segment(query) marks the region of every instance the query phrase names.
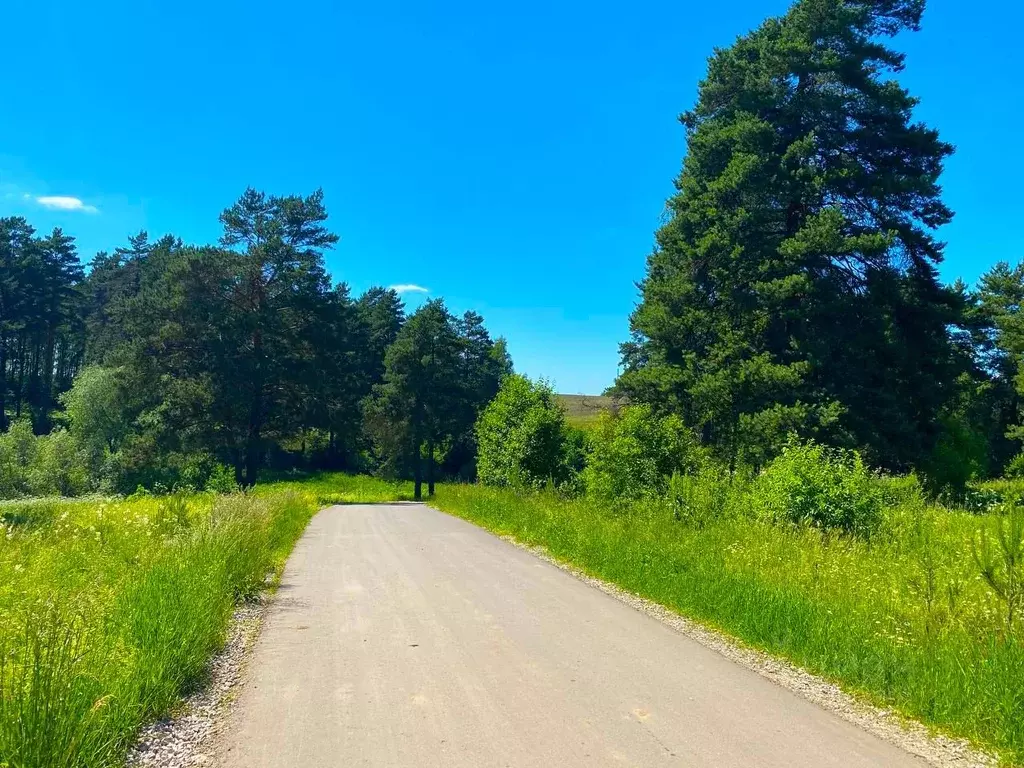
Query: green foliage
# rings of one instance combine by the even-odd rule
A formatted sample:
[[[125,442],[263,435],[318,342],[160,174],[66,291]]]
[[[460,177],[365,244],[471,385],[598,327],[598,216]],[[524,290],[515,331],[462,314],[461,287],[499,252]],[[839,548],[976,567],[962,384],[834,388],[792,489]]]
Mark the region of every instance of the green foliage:
[[[883,504],[889,507],[909,506],[916,506],[923,505],[925,500],[925,490],[919,478],[914,474],[906,475],[875,475],[872,480],[879,490]]]
[[[1024,611],[1024,511],[1014,505],[1005,516],[996,521],[994,538],[986,529],[979,534],[980,543],[973,550],[975,561],[984,580],[1005,606],[1005,627],[1007,634],[1013,635]],[[996,541],[993,547],[992,538]]]
[[[931,231],[953,216],[941,200],[937,178],[952,147],[910,116],[916,100],[887,74],[900,70],[904,59],[880,38],[917,28],[922,4],[841,3],[830,0],[798,0],[789,11],[713,54],[695,106],[681,118],[687,132],[687,156],[641,287],[642,300],[631,319],[632,340],[622,346],[624,369],[616,388],[633,402],[650,403],[658,413],[677,413],[726,464],[762,466],[781,449],[789,432],[838,445],[857,445],[874,464],[902,470],[928,458],[939,436],[934,417],[949,399],[957,370],[946,327],[957,319],[952,297],[938,285],[935,269],[943,250]]]
[[[12,530],[0,543],[0,705],[0,754],[9,765],[88,768],[120,764],[140,725],[172,708],[182,693],[202,678],[209,655],[220,646],[236,600],[251,597],[264,586],[267,572],[278,568],[316,507],[316,497],[278,491],[259,497],[176,496],[125,502],[62,502],[37,525]]]
[[[742,475],[730,474],[714,462],[705,462],[689,473],[675,472],[669,479],[666,499],[674,520],[700,528],[725,519],[736,519],[751,516],[753,507],[749,480]]]
[[[857,453],[832,449],[813,443],[791,441],[769,465],[755,483],[759,505],[770,520],[816,527],[824,531],[834,531],[866,537],[876,532],[882,517],[882,494]]]
[[[663,496],[668,488],[669,478],[675,473],[683,473],[693,470],[701,461],[695,438],[678,416],[657,417],[646,404],[624,407],[617,414],[603,413],[590,436],[590,451],[584,476],[587,492],[601,498],[639,499]]]
[[[29,468],[29,484],[32,494],[42,496],[48,495],[75,496],[85,493],[90,487],[90,477],[87,464],[81,447],[71,434],[61,428],[37,439],[39,444],[33,464]]]
[[[250,189],[220,215],[223,234],[217,245],[187,245],[171,235],[152,241],[144,231],[130,237],[128,245],[97,254],[85,277],[71,239],[58,230],[41,238],[23,218],[0,218],[0,433],[7,431],[10,413],[28,416],[36,433],[47,434],[55,424],[66,424],[86,457],[89,486],[128,493],[137,487],[201,489],[213,480],[218,487],[229,487],[220,466],[232,466],[235,484],[251,486],[263,468],[359,468],[407,475],[422,464],[420,454],[430,454],[427,470],[471,480],[475,471],[474,422],[511,366],[504,340],[491,338],[476,312],[455,319],[437,302],[430,302],[402,339],[405,309],[395,290],[374,287],[355,300],[344,283],[332,285],[324,265],[324,254],[339,238],[329,230],[321,191],[305,196],[274,196]],[[397,342],[396,359],[405,354],[409,370],[429,371],[430,382],[417,375],[396,374],[431,391],[420,412],[402,412],[412,401],[388,400],[385,357]],[[27,480],[6,479],[0,494],[28,493]],[[68,492],[81,484],[77,473],[56,483]],[[421,433],[420,445],[412,445],[411,432]],[[424,321],[443,314],[441,324]],[[405,343],[419,332],[417,344]]]
[[[89,366],[82,370],[73,383],[70,389],[59,398],[64,409],[70,432],[80,446],[86,451],[93,474],[97,474],[106,457],[117,449],[130,428],[126,411],[125,396],[121,388],[118,370]]]
[[[73,239],[58,228],[46,236],[39,236],[23,217],[0,218],[0,433],[8,428],[10,410],[18,417],[29,416],[36,431],[47,432],[52,426],[51,418],[59,393],[65,390],[81,366],[84,342],[81,315],[83,271]]]
[[[56,495],[73,496],[84,493],[91,488],[91,479],[85,453],[71,434],[61,428],[47,435],[34,436],[30,422],[24,419],[13,423],[7,433],[0,434],[0,498],[12,498],[29,495],[42,496]]]
[[[201,489],[223,494],[236,492],[238,489],[233,470],[228,466],[221,464],[214,464],[208,476],[202,486]]]
[[[967,489],[968,483],[986,475],[988,468],[989,436],[976,428],[976,422],[968,411],[971,406],[968,397],[961,396],[960,401],[946,408],[939,416],[941,434],[930,454],[919,462],[921,471],[931,492],[935,495],[941,494],[955,498],[962,497]]]
[[[479,315],[469,312],[459,321],[451,315],[441,300],[431,300],[416,311],[401,328],[385,355],[383,381],[375,387],[365,409],[367,427],[386,474],[399,475],[407,467],[411,467],[415,485],[415,498],[420,498],[425,458],[429,491],[433,493],[436,451],[444,447],[449,458],[456,455],[455,465],[473,460],[472,428],[481,410],[497,391],[498,383],[511,367],[502,341],[492,341]]]
[[[550,385],[543,381],[533,382],[523,375],[513,374],[505,377],[495,398],[483,411],[476,425],[476,436],[479,447],[477,474],[483,484],[526,488],[541,487],[551,482],[558,486],[572,481],[580,458],[582,439],[568,430],[563,412],[556,402]]]
[[[1024,451],[1014,456],[1007,465],[1003,473],[1006,478],[1019,479],[1024,478]]]

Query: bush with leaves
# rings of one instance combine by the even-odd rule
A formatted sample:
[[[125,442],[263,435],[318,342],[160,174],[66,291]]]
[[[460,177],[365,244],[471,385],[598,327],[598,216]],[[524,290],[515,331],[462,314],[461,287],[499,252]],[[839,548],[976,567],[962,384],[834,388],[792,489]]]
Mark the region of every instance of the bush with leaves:
[[[61,396],[70,432],[85,451],[91,474],[99,475],[106,458],[117,449],[130,428],[118,369],[91,366],[82,370],[74,380],[72,388]]]
[[[572,435],[566,424],[564,413],[555,401],[551,386],[543,381],[534,382],[522,375],[512,374],[506,376],[495,399],[485,408],[476,424],[478,447],[477,469],[479,478],[483,484],[516,487],[540,487],[552,483],[559,487],[572,482],[580,457],[580,440]]]
[[[35,436],[31,424],[26,418],[13,423],[7,433],[0,434],[0,498],[15,498],[21,496],[75,496],[90,490],[92,485],[84,452],[73,436],[63,429],[56,430],[49,435]]]
[[[58,429],[48,435],[36,437],[38,445],[34,460],[27,470],[30,489],[33,495],[44,496],[55,495],[71,497],[83,494],[91,489],[92,484],[84,451],[74,437],[66,430]]]
[[[834,531],[868,538],[882,522],[883,501],[882,489],[866,467],[858,452],[829,448],[813,442],[801,443],[792,438],[780,455],[771,462],[756,481],[754,489],[758,503],[765,514],[775,521],[811,526],[827,531]]]
[[[602,498],[644,499],[663,496],[668,489],[670,479],[674,473],[684,474],[694,471],[701,462],[695,437],[678,416],[657,417],[648,405],[635,405],[624,408],[617,414],[606,412],[602,414],[591,436],[591,450],[584,475],[587,493]]]
[[[1004,470],[1004,477],[1017,479],[1024,478],[1024,452],[1021,452],[1012,458],[1007,464]]]
[[[0,434],[0,498],[13,498],[30,493],[27,470],[34,460],[37,448],[37,442],[29,419],[20,419],[12,423],[8,431]]]

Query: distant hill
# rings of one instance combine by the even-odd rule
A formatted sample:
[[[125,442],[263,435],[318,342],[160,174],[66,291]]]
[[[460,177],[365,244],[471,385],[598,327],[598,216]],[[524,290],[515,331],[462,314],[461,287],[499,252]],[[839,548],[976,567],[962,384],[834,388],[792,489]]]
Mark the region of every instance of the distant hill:
[[[556,394],[557,400],[565,412],[569,423],[577,426],[584,427],[594,423],[602,412],[616,409],[621,402],[612,397],[603,395]]]

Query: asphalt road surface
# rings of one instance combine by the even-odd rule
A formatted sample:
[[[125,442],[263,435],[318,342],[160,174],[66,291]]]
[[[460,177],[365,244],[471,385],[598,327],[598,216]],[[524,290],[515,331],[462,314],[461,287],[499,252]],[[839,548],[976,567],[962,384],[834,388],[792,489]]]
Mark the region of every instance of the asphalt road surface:
[[[921,761],[562,571],[468,523],[418,504],[332,507],[318,514],[294,551],[255,648],[237,702],[222,733],[218,762],[227,768],[347,768],[351,766],[430,768],[649,766],[921,766]]]

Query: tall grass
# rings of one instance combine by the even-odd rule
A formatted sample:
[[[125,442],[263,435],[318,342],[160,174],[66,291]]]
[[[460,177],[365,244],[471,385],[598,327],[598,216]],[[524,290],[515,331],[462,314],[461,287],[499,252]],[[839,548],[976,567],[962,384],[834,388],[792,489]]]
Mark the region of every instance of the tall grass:
[[[759,505],[749,486],[708,477],[687,478],[677,503],[622,504],[588,499],[567,500],[552,493],[523,493],[473,486],[443,486],[434,503],[439,508],[530,545],[541,545],[557,558],[724,631],[756,647],[781,655],[881,704],[1000,750],[1009,759],[1024,760],[1024,648],[1020,624],[1007,625],[1005,601],[982,579],[973,550],[983,534],[992,542],[1004,521],[996,515],[978,516],[925,504],[914,487],[894,483],[882,490],[888,502],[880,528],[868,539],[825,532],[810,526],[778,524],[750,512]]]
[[[202,681],[210,656],[221,646],[236,602],[254,597],[272,580],[316,510],[332,503],[389,500],[412,494],[404,486],[368,478],[329,474],[259,486],[254,493],[222,496],[200,494],[130,499],[43,499],[0,502],[0,704],[0,765],[4,768],[96,768],[121,764],[140,727],[173,707],[183,693]]]
[[[122,758],[142,723],[167,711],[190,686],[201,680],[210,655],[220,646],[236,601],[254,595],[278,566],[317,507],[315,497],[283,491],[256,498],[239,495],[217,498],[210,495],[127,501],[28,501],[0,507],[7,525],[0,543],[0,765],[25,768],[116,765]]]

